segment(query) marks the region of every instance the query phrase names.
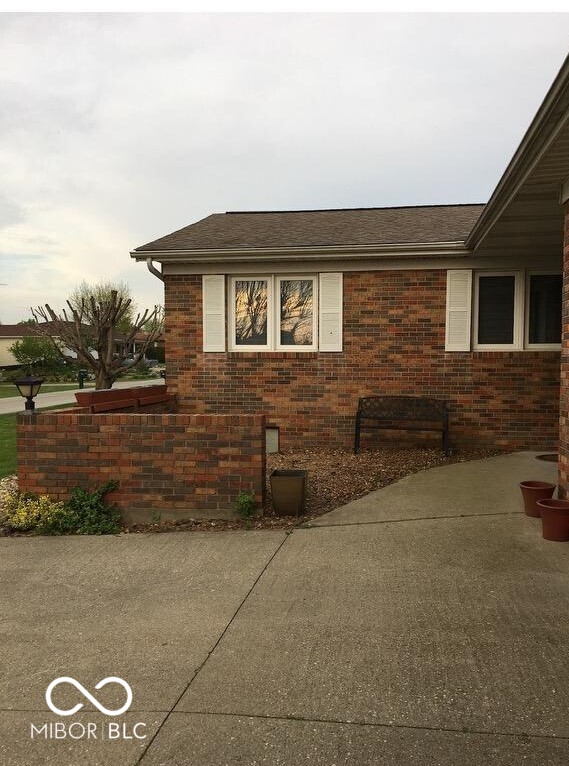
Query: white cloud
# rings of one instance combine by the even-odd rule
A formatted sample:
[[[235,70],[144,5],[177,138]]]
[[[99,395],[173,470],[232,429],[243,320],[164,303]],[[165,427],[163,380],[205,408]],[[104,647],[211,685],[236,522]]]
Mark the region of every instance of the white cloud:
[[[545,14],[377,15],[195,15],[5,15],[0,18],[0,172],[0,282],[0,320],[7,322],[27,317],[27,306],[48,300],[59,306],[77,282],[111,278],[129,281],[140,305],[162,300],[161,284],[127,256],[130,249],[211,213],[231,209],[312,208],[483,201],[489,196],[567,53],[569,16]]]

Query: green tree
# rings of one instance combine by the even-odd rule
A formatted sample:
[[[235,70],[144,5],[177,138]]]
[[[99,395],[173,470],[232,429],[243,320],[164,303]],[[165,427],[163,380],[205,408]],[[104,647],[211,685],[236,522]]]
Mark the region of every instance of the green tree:
[[[28,369],[31,374],[44,375],[58,367],[62,360],[62,354],[59,348],[52,338],[42,335],[36,336],[26,336],[22,340],[14,342],[9,348],[10,353],[14,356],[19,365]]]
[[[85,280],[75,288],[69,297],[68,301],[74,309],[79,311],[83,310],[85,323],[92,325],[95,319],[91,313],[91,299],[94,299],[96,306],[109,301],[113,292],[117,292],[117,297],[122,300],[126,308],[124,314],[119,321],[116,327],[117,333],[128,334],[131,330],[136,318],[136,306],[133,301],[129,286],[124,282],[102,281],[90,286]]]
[[[95,373],[95,385],[96,389],[111,388],[115,380],[141,361],[151,345],[162,332],[163,324],[163,309],[159,306],[135,314],[129,289],[124,283],[116,284],[104,282],[91,286],[83,283],[71,295],[67,302],[67,308],[57,314],[48,303],[31,311],[38,324],[39,331],[52,338],[58,338],[61,344],[75,352],[80,363],[90,368]],[[132,354],[136,338],[136,353]],[[138,336],[143,331],[143,337]]]

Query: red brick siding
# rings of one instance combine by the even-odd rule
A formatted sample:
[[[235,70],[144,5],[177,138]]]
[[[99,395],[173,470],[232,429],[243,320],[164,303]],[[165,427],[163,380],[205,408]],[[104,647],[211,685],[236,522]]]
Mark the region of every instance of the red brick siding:
[[[562,329],[561,376],[560,409],[559,477],[559,497],[565,497],[569,496],[569,202],[565,206],[564,242],[563,259],[563,294]]]
[[[468,353],[444,352],[446,270],[416,270],[412,271],[356,272],[344,274],[343,353],[202,353],[201,276],[167,276],[165,280],[166,322],[166,348],[169,391],[178,394],[180,411],[213,412],[263,412],[268,423],[280,426],[282,448],[321,444],[350,447],[353,437],[353,420],[359,396],[378,394],[424,395],[448,399],[451,406],[451,441],[456,445],[490,445],[507,448],[551,448],[558,438],[559,352],[488,352]]]
[[[113,413],[97,414],[66,413],[41,413],[32,417],[20,414],[17,425],[18,479],[21,490],[38,494],[47,494],[56,499],[66,499],[75,486],[90,488],[112,479],[120,481],[120,487],[109,496],[127,518],[144,520],[144,513],[159,512],[163,518],[180,517],[222,518],[232,514],[238,494],[243,491],[254,491],[259,506],[264,503],[265,453],[265,421],[263,415],[217,415]]]

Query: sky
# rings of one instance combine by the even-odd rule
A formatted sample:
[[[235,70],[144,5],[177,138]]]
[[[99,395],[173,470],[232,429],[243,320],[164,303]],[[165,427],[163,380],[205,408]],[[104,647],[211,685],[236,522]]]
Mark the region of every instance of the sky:
[[[140,308],[163,302],[162,283],[128,255],[132,249],[215,212],[486,202],[569,51],[569,14],[111,14],[0,14],[0,284],[0,321],[6,324],[30,318],[29,307],[48,302],[57,309],[80,281],[127,281]]]

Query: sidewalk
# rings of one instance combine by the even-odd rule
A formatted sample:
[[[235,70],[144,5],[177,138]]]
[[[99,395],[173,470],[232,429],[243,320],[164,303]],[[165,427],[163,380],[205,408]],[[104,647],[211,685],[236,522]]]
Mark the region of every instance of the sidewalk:
[[[42,389],[35,400],[37,408],[54,406],[75,403],[75,393],[82,389],[77,388],[64,391],[50,393],[49,391]],[[19,395],[17,396],[0,399],[0,415],[20,412],[24,410],[24,399]],[[113,388],[126,388],[136,386],[141,386],[154,385],[163,383],[163,379],[149,379],[137,381],[119,381],[114,384]]]
[[[266,764],[270,766],[519,766],[558,766],[569,759],[568,679],[569,545],[543,541],[539,521],[520,514],[519,480],[531,478],[555,479],[556,465],[535,460],[531,452],[433,469],[402,480],[289,535],[279,531],[126,535],[116,538],[0,538],[0,607],[4,616],[3,675],[0,686],[0,762],[5,766],[42,763],[207,766]],[[29,721],[49,720],[43,693],[52,679],[64,675],[74,676],[92,691],[101,678],[115,674],[131,683],[134,699],[125,721],[146,721],[151,737],[141,742],[29,741]],[[101,720],[101,714],[84,710],[72,719]],[[77,703],[77,691],[70,690],[68,706]]]

